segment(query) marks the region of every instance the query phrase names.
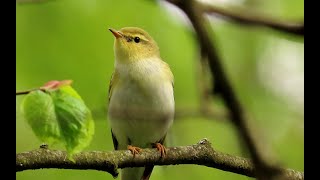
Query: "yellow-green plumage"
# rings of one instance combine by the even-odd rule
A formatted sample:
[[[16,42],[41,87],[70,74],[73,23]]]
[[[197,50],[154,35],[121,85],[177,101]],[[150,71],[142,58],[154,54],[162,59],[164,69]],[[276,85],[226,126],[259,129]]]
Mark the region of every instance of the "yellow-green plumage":
[[[119,31],[111,30],[116,38],[114,43],[115,61],[115,69],[110,82],[109,93],[108,119],[112,130],[116,149],[127,149],[128,144],[142,148],[152,147],[151,143],[162,142],[173,122],[174,112],[173,75],[168,65],[160,57],[159,49],[156,43],[148,33],[139,28],[130,27],[124,28]],[[129,168],[122,170],[121,177],[122,180],[140,180],[143,175],[145,168]],[[151,173],[153,166],[146,168],[147,173]]]

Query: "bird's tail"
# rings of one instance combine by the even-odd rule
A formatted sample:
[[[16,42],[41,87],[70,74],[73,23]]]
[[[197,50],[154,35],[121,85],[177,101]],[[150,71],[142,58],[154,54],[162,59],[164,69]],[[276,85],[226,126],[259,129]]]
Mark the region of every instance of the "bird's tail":
[[[121,180],[149,180],[150,177],[154,166],[146,166],[148,167],[131,168],[125,168],[121,170]]]

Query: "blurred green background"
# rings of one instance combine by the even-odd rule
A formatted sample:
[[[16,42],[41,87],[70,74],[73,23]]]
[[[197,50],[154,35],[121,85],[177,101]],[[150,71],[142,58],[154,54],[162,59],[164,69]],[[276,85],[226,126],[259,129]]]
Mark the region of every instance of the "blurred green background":
[[[113,149],[110,127],[106,118],[108,84],[113,70],[114,57],[113,52],[113,36],[107,29],[111,27],[117,29],[127,26],[138,26],[148,31],[158,43],[162,58],[170,65],[175,77],[175,92],[176,108],[180,110],[199,107],[199,91],[196,73],[196,68],[199,57],[199,49],[193,32],[184,16],[174,8],[158,1],[136,0],[50,0],[42,3],[25,3],[16,5],[16,90],[25,90],[40,86],[50,80],[72,79],[74,87],[82,97],[93,112],[95,123],[95,133],[92,143],[86,150],[95,150],[108,151]],[[264,28],[243,26],[214,18],[210,18],[214,34],[213,38],[226,71],[243,106],[252,130],[267,159],[292,169],[304,171],[304,39]],[[193,145],[203,138],[208,138],[216,150],[231,154],[248,157],[242,150],[237,134],[230,122],[217,118],[187,117],[176,119],[168,138],[169,146]],[[280,18],[296,20],[304,20],[304,0],[216,0],[210,2],[224,6],[234,5],[242,6]],[[244,176],[196,165],[175,165],[177,166],[156,167],[150,179],[252,179]],[[60,180],[67,179],[95,179],[112,180],[112,176],[104,172],[95,171],[46,169],[26,171],[16,173],[17,180],[32,179]],[[16,96],[16,153],[37,149],[42,142],[38,141],[21,115],[20,106],[23,96]],[[213,107],[223,108],[219,100],[211,102]]]

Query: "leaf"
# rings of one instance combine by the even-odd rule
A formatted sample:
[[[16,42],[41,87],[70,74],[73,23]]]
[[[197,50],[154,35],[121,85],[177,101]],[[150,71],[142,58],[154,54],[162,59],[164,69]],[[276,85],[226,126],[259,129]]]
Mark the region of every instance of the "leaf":
[[[22,110],[25,118],[35,134],[41,141],[51,144],[56,143],[64,145],[68,153],[69,160],[72,160],[72,155],[81,151],[88,146],[92,139],[94,132],[94,123],[91,112],[85,104],[80,96],[70,85],[72,81],[67,80],[63,81],[51,81],[49,82],[39,90],[33,91],[26,96],[22,104]]]
[[[54,103],[56,115],[60,126],[61,130],[62,137],[65,142],[66,148],[70,156],[74,154],[79,152],[89,144],[91,140],[94,133],[94,122],[90,110],[88,109],[83,101],[76,91],[70,86],[64,86],[59,89],[52,92],[52,98]]]
[[[27,122],[31,127],[36,136],[43,142],[51,144],[59,142],[61,137],[59,125],[56,116],[54,106],[52,99],[49,95],[45,93],[40,90],[37,90],[27,94],[22,103],[22,111]]]

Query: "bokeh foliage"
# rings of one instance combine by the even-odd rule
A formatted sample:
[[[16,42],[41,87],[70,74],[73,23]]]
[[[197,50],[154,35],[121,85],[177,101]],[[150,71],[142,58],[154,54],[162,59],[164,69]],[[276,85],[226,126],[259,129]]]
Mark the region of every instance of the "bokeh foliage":
[[[107,29],[110,27],[117,29],[127,26],[138,26],[148,31],[158,43],[162,58],[169,63],[175,77],[175,99],[177,108],[194,107],[199,106],[197,85],[195,73],[196,62],[199,58],[197,42],[191,28],[180,18],[176,18],[161,4],[151,1],[138,0],[134,1],[128,0],[117,1],[113,0],[52,0],[47,2],[16,5],[16,90],[24,90],[40,86],[50,80],[72,79],[75,88],[92,111],[95,121],[95,133],[92,143],[86,150],[100,150],[107,151],[113,149],[109,125],[106,119],[107,97],[108,84],[113,70],[114,57],[113,52],[113,37]],[[278,94],[269,87],[264,85],[264,80],[260,78],[259,63],[278,58],[275,53],[265,55],[266,50],[271,48],[271,53],[284,46],[278,46],[278,41],[285,41],[285,47],[294,45],[300,55],[298,61],[299,76],[303,78],[303,39],[266,29],[238,25],[213,18],[211,21],[214,33],[213,37],[227,73],[246,111],[252,130],[259,134],[255,137],[263,146],[266,156],[272,161],[276,160],[286,167],[297,170],[304,171],[304,129],[303,106],[294,106],[293,102]],[[217,119],[193,118],[184,118],[175,121],[168,138],[170,146],[186,145],[195,143],[205,137],[212,141],[213,145],[217,150],[231,154],[242,156],[248,156],[240,148],[241,143],[231,123]],[[177,166],[156,167],[152,175],[152,179],[252,179],[247,177],[206,167],[191,165],[181,165]],[[277,17],[293,19],[304,19],[304,0],[273,0],[267,1],[251,0],[242,1],[243,5]],[[18,180],[29,179],[113,179],[111,175],[96,171],[64,170],[52,170],[20,171],[16,176]],[[41,143],[37,139],[21,116],[20,104],[23,97],[17,95],[16,102],[16,153],[38,148]],[[283,74],[273,74],[273,68],[265,70],[277,78],[283,78],[287,72],[284,65],[279,67]],[[284,54],[298,53],[279,49]],[[290,82],[290,76],[281,80]]]

